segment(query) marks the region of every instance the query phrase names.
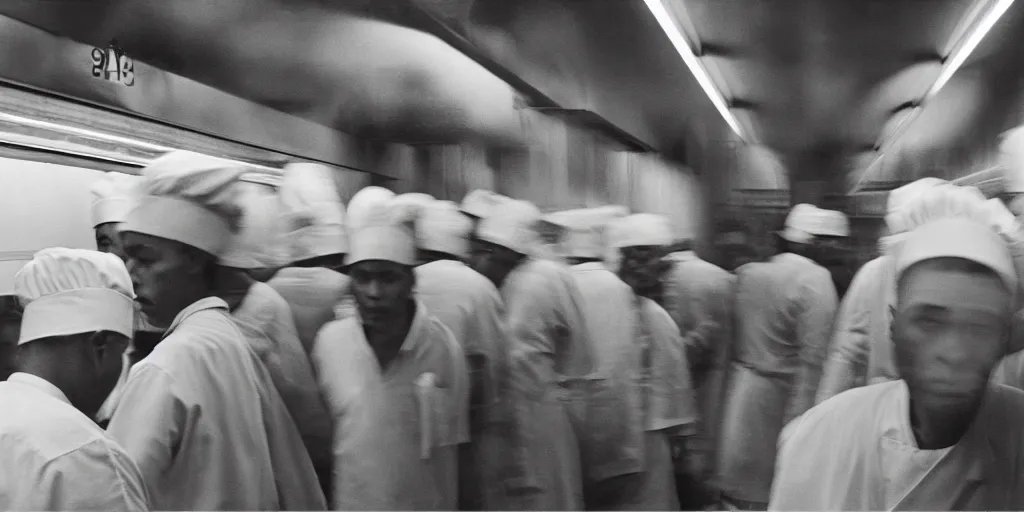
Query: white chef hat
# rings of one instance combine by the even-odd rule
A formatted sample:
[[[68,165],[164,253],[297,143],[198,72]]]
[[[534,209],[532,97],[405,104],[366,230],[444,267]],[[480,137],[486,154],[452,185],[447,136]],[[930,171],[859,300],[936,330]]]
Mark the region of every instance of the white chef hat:
[[[241,215],[236,199],[238,180],[247,170],[243,165],[201,154],[185,151],[175,151],[157,159],[143,170],[143,178],[138,187],[138,200],[121,227],[121,231],[131,231],[172,240],[192,246],[218,257],[229,242]]]
[[[999,276],[1010,291],[1016,296],[1018,291],[1018,275],[1013,256],[1005,240],[990,226],[968,217],[947,217],[930,222],[914,229],[900,242],[896,260],[897,277],[913,265],[930,259],[945,257],[961,258],[979,263],[991,269]]]
[[[346,253],[348,249],[345,221],[345,207],[340,198],[331,175],[331,169],[325,165],[310,163],[292,163],[285,167],[284,174],[278,193],[290,253],[288,259],[292,262],[306,260],[324,256]]]
[[[1020,229],[1020,225],[1018,220],[1014,214],[1010,211],[1000,199],[996,198],[992,198],[985,202],[991,221],[997,232],[1006,236],[1016,237]]]
[[[539,246],[539,236],[536,229],[537,223],[543,218],[540,210],[530,202],[510,199],[499,203],[483,217],[478,229],[477,237],[481,240],[498,245],[521,254],[529,255]]]
[[[396,195],[392,192],[384,188],[376,186],[370,186],[359,190],[352,198],[349,203],[346,213],[347,221],[347,227],[350,234],[365,224],[366,219],[370,212],[376,210],[375,205],[390,202]]]
[[[239,229],[232,237],[228,245],[219,258],[219,265],[241,269],[275,268],[285,263],[285,247],[282,239],[283,227],[280,211],[280,204],[276,193],[269,186],[241,181],[238,186],[237,204],[242,213]]]
[[[486,218],[496,206],[509,198],[488,190],[478,189],[472,191],[466,195],[461,204],[461,211],[466,214],[479,218]]]
[[[840,212],[832,210],[825,210],[809,204],[802,203],[793,207],[787,216],[783,231],[779,233],[782,238],[794,243],[810,243],[817,236],[848,236],[849,232],[848,220],[845,215]]]
[[[91,206],[91,215],[93,227],[108,223],[122,223],[133,205],[132,201],[134,189],[142,179],[138,176],[130,175],[117,172],[108,172],[104,177],[94,183],[91,189],[93,200]]]
[[[1021,256],[1014,248],[1018,244],[1019,233],[1007,224],[1005,214],[989,203],[975,187],[962,187],[949,184],[931,189],[907,205],[904,212],[911,228],[892,248],[896,263],[897,276],[913,265],[929,259],[944,257],[955,257],[977,262],[993,270],[1014,294],[1018,294]]]
[[[890,234],[898,234],[906,231],[910,228],[903,224],[900,212],[912,201],[931,188],[948,183],[947,181],[941,179],[930,177],[925,177],[895,189],[889,192],[887,200],[887,215],[885,220]]]
[[[847,216],[842,212],[835,210],[828,210],[819,208],[816,215],[810,217],[817,222],[811,229],[812,234],[819,236],[849,237],[849,222]]]
[[[565,227],[566,231],[561,242],[561,251],[566,257],[587,258],[600,258],[605,254],[607,238],[605,234],[609,224],[615,220],[630,215],[627,207],[614,205],[584,209],[555,212],[545,217],[548,221]]]
[[[670,221],[665,216],[648,213],[639,213],[615,219],[607,226],[607,243],[610,248],[619,249],[627,247],[648,246],[668,246],[672,244],[674,239]]]
[[[1024,126],[1019,126],[1002,134],[999,148],[1000,154],[1000,163],[1004,173],[1004,180],[1005,192],[1013,194],[1024,193]]]
[[[453,255],[460,258],[467,258],[470,253],[469,237],[472,229],[472,221],[460,212],[458,205],[454,202],[435,200],[421,209],[416,223],[416,228],[419,247],[425,250],[434,251]]]
[[[389,261],[411,266],[415,265],[417,261],[415,231],[415,222],[418,209],[411,205],[389,200],[369,204],[364,211],[360,212],[360,223],[357,227],[350,226],[350,249],[344,264],[351,265],[362,261],[375,260]]]
[[[899,211],[892,215],[895,225],[909,231],[938,219],[950,217],[962,217],[971,218],[983,224],[991,224],[990,206],[986,206],[986,198],[977,188],[970,186],[960,186],[949,183],[945,183],[928,188],[913,198]]]
[[[436,200],[433,196],[423,193],[403,193],[395,196],[393,200],[396,204],[410,205],[417,209],[427,205]]]
[[[134,294],[131,279],[123,262],[112,254],[82,249],[50,248],[39,251],[16,275],[14,281],[15,292],[24,307],[19,345],[43,338],[101,331],[118,332],[130,338],[133,334],[134,308]]]

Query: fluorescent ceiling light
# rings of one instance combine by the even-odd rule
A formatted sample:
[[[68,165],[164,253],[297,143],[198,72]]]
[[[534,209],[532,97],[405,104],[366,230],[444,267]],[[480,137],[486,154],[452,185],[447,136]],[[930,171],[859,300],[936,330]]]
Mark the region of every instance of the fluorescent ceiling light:
[[[1001,18],[1014,2],[1014,0],[997,0],[996,3],[975,27],[970,34],[953,54],[945,59],[942,70],[939,76],[925,96],[925,100],[929,99],[940,91],[963,64],[997,22]]]
[[[33,134],[4,132],[0,129],[0,142],[32,149],[51,151],[123,164],[144,167],[161,155],[175,150],[176,148],[107,133],[1,112],[0,121],[19,126],[25,126],[53,133],[75,136],[80,140],[62,140],[49,138],[40,133]],[[254,173],[243,175],[243,180],[276,186],[279,181],[276,177],[281,175],[281,169],[252,163],[217,157],[230,163],[252,168]],[[92,146],[80,139],[90,139],[110,143],[114,147],[139,150],[154,156],[148,158]]]
[[[6,113],[0,113],[0,120],[11,122],[17,124],[69,133],[96,139],[124,144],[131,147],[135,147],[152,151],[163,152],[167,152],[174,151],[172,147],[163,146],[137,140],[100,132],[34,119]]]
[[[1011,7],[1015,0],[995,0],[994,4],[963,40],[953,53],[945,58],[939,75],[922,99],[910,114],[896,126],[889,140],[881,141],[884,145],[877,158],[861,175],[851,192],[855,192],[871,173],[872,168],[879,163],[884,155],[884,151],[891,147],[907,130],[923,109],[927,102],[935,96],[949,81],[965,62],[998,21],[1007,11]]]
[[[729,109],[727,104],[698,58],[689,45],[665,7],[661,0],[643,0],[687,66],[715,107],[733,131],[744,141],[748,140],[742,131],[736,118]]]

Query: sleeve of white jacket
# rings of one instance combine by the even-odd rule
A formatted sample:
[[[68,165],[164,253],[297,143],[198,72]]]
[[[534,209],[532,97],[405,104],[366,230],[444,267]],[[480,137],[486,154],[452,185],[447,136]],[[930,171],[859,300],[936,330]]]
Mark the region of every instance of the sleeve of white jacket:
[[[326,500],[313,464],[308,455],[300,433],[272,380],[268,371],[254,352],[250,351],[256,373],[255,380],[262,403],[263,425],[266,433],[277,491],[280,510],[327,510]]]
[[[651,413],[650,426],[645,425],[645,430],[655,431],[670,430],[672,434],[681,435],[692,433],[692,427],[697,421],[699,416],[693,382],[684,344],[677,325],[671,317],[660,305],[649,299],[641,299],[640,303],[643,310],[641,321],[647,321],[654,351],[652,360]]]
[[[268,369],[278,391],[297,427],[315,467],[320,468],[329,467],[331,460],[330,453],[331,449],[332,429],[331,420],[314,376],[312,364],[299,338],[290,309],[282,298],[279,311],[286,313],[278,316],[272,324],[271,338],[277,342],[277,357],[268,360]]]
[[[4,475],[13,485],[5,491],[4,501],[11,510],[85,510],[129,512],[140,512],[150,510],[145,487],[134,465],[111,451],[107,443],[102,440],[96,440],[75,450],[60,456],[37,468],[29,468],[14,475]]]
[[[173,378],[159,367],[141,362],[133,368],[118,405],[108,426],[108,433],[126,452],[138,467],[147,489],[159,489],[159,482],[164,472],[171,464],[175,448],[179,445],[184,427],[194,419],[189,417],[193,409],[179,393]]]
[[[831,345],[831,351],[825,364],[815,403],[820,403],[836,395],[854,387],[857,377],[866,373],[870,343],[870,324],[872,317],[872,308],[881,307],[877,302],[877,284],[871,281],[878,278],[878,273],[871,270],[877,262],[873,261],[868,263],[857,272],[840,306],[835,322],[835,330]]]
[[[785,418],[786,423],[805,412],[813,406],[830,340],[838,302],[837,293],[830,278],[818,280],[803,288],[801,299],[802,306],[797,321],[797,329],[799,352],[799,369],[793,392]]]

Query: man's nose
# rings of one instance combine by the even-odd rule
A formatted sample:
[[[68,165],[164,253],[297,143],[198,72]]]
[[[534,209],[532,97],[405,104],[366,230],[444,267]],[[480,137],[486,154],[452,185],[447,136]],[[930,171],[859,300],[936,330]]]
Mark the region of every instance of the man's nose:
[[[366,291],[367,296],[372,299],[380,299],[382,292],[382,288],[378,280],[371,280],[368,284]]]
[[[141,280],[137,270],[137,266],[133,259],[129,258],[125,260],[125,264],[132,282],[134,288],[138,288],[141,283]]]

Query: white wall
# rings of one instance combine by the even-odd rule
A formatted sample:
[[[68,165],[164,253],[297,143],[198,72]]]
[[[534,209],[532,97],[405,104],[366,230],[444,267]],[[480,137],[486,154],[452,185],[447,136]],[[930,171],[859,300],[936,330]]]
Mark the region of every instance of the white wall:
[[[96,249],[90,220],[91,184],[105,174],[101,171],[30,161],[0,158],[0,294],[12,293],[14,274],[40,249],[57,246]]]

